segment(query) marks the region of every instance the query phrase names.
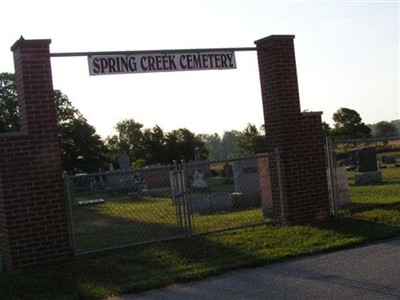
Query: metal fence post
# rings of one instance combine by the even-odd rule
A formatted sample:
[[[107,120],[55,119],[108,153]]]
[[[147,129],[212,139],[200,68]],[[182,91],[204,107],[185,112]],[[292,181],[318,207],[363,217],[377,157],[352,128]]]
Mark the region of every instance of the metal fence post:
[[[281,217],[281,221],[282,225],[285,225],[286,224],[286,220],[285,215],[283,190],[282,179],[281,169],[280,160],[280,156],[278,150],[279,149],[275,149],[275,153],[277,169],[278,180],[279,196],[280,203]]]
[[[187,193],[187,189],[186,170],[186,166],[184,160],[182,160],[181,163],[181,167],[179,179],[181,180],[183,205],[184,217],[186,229],[187,236],[190,237],[193,235],[194,231],[192,219],[191,209],[189,209],[189,205],[191,205],[188,200]]]
[[[338,204],[337,193],[337,188],[336,184],[337,184],[336,164],[334,154],[333,143],[328,137],[327,142],[327,148],[328,164],[328,168],[330,177],[331,193],[331,200],[332,212],[334,216],[337,216],[337,208]]]
[[[74,253],[75,256],[77,256],[76,239],[75,235],[76,235],[75,225],[73,213],[73,207],[71,194],[69,182],[68,173],[64,171],[63,175],[64,179],[64,185],[66,193],[66,199],[68,207],[69,221],[70,233],[72,246]]]
[[[172,191],[173,195],[172,196],[176,211],[177,223],[179,228],[185,230],[183,222],[182,209],[182,191],[179,181],[178,183],[179,177],[178,165],[176,160],[173,161],[174,170],[170,172],[171,180],[171,184],[173,188]]]

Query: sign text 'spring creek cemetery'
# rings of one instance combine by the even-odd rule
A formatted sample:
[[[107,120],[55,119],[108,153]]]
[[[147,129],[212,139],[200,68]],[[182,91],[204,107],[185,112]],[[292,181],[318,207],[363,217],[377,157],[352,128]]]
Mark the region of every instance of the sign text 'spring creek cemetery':
[[[229,69],[236,69],[236,64],[234,52],[229,51],[227,52],[212,52],[172,53],[123,55],[94,55],[88,57],[89,69],[90,75],[105,75],[112,74],[135,73],[160,72],[179,71]]]

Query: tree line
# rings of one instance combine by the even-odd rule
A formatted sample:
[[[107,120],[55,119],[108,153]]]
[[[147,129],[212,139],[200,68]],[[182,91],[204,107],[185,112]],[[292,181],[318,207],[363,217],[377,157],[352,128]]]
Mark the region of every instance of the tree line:
[[[70,174],[98,172],[100,170],[107,170],[111,163],[117,170],[120,154],[126,152],[129,156],[133,167],[141,167],[157,164],[171,164],[173,160],[182,160],[189,161],[194,160],[196,150],[201,160],[219,160],[252,155],[266,151],[265,137],[266,133],[264,126],[259,127],[250,123],[241,131],[232,130],[224,132],[221,137],[218,133],[208,134],[196,134],[185,128],[181,128],[166,132],[158,125],[151,128],[144,128],[143,124],[132,119],[126,119],[119,122],[115,126],[116,134],[102,139],[95,129],[72,104],[66,95],[59,90],[54,91],[54,101],[58,119],[58,123],[61,146],[61,155],[63,169]],[[372,136],[371,128],[364,124],[360,116],[356,111],[346,108],[341,108],[333,115],[334,125],[333,129],[324,121],[322,128],[326,137],[339,138],[367,138]],[[0,132],[11,132],[20,130],[18,108],[14,73],[0,73]],[[392,123],[384,121],[375,124],[374,137],[395,136],[399,134],[399,129]]]
[[[367,125],[363,122],[359,113],[354,110],[347,108],[341,108],[333,114],[332,118],[335,123],[333,129],[325,122],[323,122],[323,130],[326,137],[337,139],[360,139],[376,137],[376,138],[393,137],[400,135],[400,120],[396,120],[391,122],[385,121],[381,121],[372,125]]]

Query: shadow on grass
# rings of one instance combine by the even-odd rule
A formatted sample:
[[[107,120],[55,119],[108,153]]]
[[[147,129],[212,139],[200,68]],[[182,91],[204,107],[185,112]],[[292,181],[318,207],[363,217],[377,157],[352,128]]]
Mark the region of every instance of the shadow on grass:
[[[103,299],[110,296],[125,293],[138,292],[162,287],[179,282],[185,282],[202,278],[220,273],[238,266],[238,260],[242,265],[257,260],[253,255],[210,241],[205,236],[188,239],[143,245],[128,249],[99,254],[86,255],[71,262],[53,266],[27,269],[8,273],[0,273],[0,299]]]
[[[8,273],[0,273],[0,299],[103,299],[110,296],[128,293],[135,293],[151,289],[159,288],[176,283],[196,280],[237,268],[254,266],[302,255],[307,255],[323,251],[342,248],[357,244],[385,239],[400,235],[400,226],[396,224],[389,224],[383,220],[378,222],[369,220],[367,215],[358,217],[340,217],[312,226],[286,226],[279,227],[263,226],[211,235],[198,236],[194,238],[162,242],[137,246],[128,249],[93,255],[86,255],[72,262],[49,267],[37,268]],[[136,220],[134,224],[157,231],[167,232],[173,229],[170,224],[162,224],[151,222],[140,222]],[[127,222],[126,217],[103,216],[111,222]],[[98,234],[97,239],[105,238]]]
[[[396,220],[399,220],[400,202],[400,198],[398,192],[398,183],[400,183],[400,178],[396,175],[395,177],[386,178],[386,181],[376,185],[356,186],[353,181],[350,186],[359,190],[365,190],[363,196],[353,190],[353,197],[362,201],[348,203],[343,205],[338,209],[339,217],[328,221],[323,224],[323,228],[330,227],[335,230],[342,233],[361,237],[366,241],[375,241],[381,239],[389,238],[400,234],[399,229],[400,223]],[[375,190],[371,190],[377,187],[394,187],[395,188],[390,195],[390,200],[386,199],[389,193],[377,194]],[[375,201],[382,201],[375,203],[371,203],[368,199],[360,200],[368,194],[373,195]]]
[[[75,236],[77,252],[81,254],[87,252],[117,247],[122,247],[126,245],[132,245],[160,240],[184,237],[186,234],[185,228],[175,225],[163,223],[162,217],[159,222],[141,221],[124,217],[101,215],[94,218],[89,216],[84,220],[80,220],[77,227]]]
[[[354,213],[372,210],[377,209],[400,210],[400,199],[399,201],[388,203],[383,204],[381,203],[365,203],[359,202],[361,203],[354,202],[347,204],[342,205],[339,209],[339,214],[348,213],[352,214]]]
[[[125,245],[132,245],[160,240],[180,238],[187,236],[189,230],[186,224],[186,219],[178,217],[176,207],[166,200],[159,201],[151,199],[150,200],[134,202],[130,201],[118,201],[110,202],[93,206],[78,206],[74,208],[74,218],[76,245],[79,254],[85,253],[106,248],[122,247]],[[225,212],[219,212],[214,214],[202,215],[194,214],[192,220],[191,218],[193,233],[209,232],[264,222],[261,210],[248,210]]]
[[[318,228],[328,230],[332,230],[339,233],[349,236],[358,237],[362,239],[361,242],[372,242],[386,239],[395,237],[400,235],[400,224],[397,225],[393,224],[389,224],[383,220],[382,222],[355,217],[340,217],[334,218],[320,224],[314,225]]]

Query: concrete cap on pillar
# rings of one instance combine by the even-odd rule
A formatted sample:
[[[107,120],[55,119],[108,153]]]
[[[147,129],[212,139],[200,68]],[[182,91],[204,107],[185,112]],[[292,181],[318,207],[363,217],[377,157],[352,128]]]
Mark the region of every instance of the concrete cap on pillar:
[[[264,42],[268,40],[277,39],[294,39],[295,37],[295,35],[271,35],[269,36],[255,41],[254,44],[259,44]]]

